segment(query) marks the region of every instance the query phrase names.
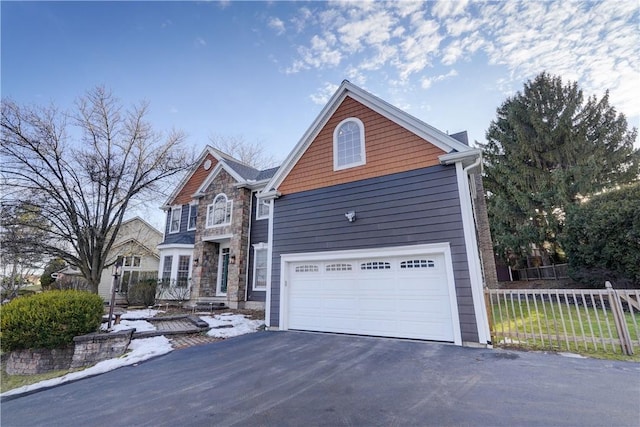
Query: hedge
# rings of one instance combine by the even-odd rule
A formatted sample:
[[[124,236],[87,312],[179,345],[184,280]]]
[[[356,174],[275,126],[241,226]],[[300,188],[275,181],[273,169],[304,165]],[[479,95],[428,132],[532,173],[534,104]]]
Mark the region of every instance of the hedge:
[[[62,348],[73,344],[73,337],[97,331],[100,326],[104,309],[102,300],[98,295],[83,291],[66,290],[64,291],[50,291],[30,296],[17,298],[6,304],[0,310],[1,346],[3,351],[45,348],[49,349]]]
[[[640,288],[640,182],[591,197],[588,201],[572,207],[567,211],[564,240],[563,244],[567,253],[571,278],[588,286],[604,287],[604,280],[610,281],[618,288]]]

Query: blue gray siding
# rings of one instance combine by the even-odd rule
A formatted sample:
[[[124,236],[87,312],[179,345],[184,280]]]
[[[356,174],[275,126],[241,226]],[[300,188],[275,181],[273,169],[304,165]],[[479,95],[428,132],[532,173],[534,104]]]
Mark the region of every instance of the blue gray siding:
[[[478,338],[463,229],[455,166],[438,166],[431,167],[282,196],[275,201],[271,293],[271,326],[279,326],[280,273],[280,254],[308,252],[374,248],[378,247],[450,242],[460,322],[463,341],[478,342]],[[344,213],[355,209],[358,219],[353,223],[347,222]]]
[[[195,230],[187,231],[189,210],[189,205],[183,205],[181,213],[180,231],[176,233],[169,233],[169,229],[170,211],[167,210],[165,224],[165,238],[162,244],[194,244],[195,240]],[[197,215],[201,215],[200,209]]]
[[[247,299],[250,301],[265,301],[266,291],[252,291],[253,279],[253,268],[254,256],[253,245],[261,242],[268,243],[268,219],[256,220],[256,211],[258,203],[257,202],[256,194],[255,191],[252,195],[251,214],[251,223],[248,253],[247,295]]]

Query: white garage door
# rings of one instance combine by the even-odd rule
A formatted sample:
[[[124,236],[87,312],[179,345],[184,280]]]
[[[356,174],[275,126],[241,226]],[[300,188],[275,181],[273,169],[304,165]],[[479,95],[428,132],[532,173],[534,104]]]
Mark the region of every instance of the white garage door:
[[[292,329],[446,341],[454,341],[454,330],[444,253],[433,254],[387,257],[333,259],[329,261],[300,261],[287,263],[289,283],[288,287],[288,328]]]

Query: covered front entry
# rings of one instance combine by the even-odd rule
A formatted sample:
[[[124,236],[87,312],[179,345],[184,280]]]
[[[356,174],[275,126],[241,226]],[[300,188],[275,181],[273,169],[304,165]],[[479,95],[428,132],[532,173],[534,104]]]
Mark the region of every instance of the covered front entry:
[[[460,331],[450,255],[448,243],[391,248],[282,255],[283,282],[281,286],[281,324],[284,329],[292,329],[445,341],[460,343]]]

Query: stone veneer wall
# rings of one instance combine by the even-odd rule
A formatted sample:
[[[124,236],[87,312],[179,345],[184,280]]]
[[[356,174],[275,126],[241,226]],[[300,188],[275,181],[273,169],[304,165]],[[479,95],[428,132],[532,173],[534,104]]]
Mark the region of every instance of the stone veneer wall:
[[[7,374],[12,375],[34,375],[56,370],[66,370],[70,368],[74,350],[73,346],[62,349],[33,349],[15,350],[9,353],[7,360],[6,369]]]
[[[122,356],[126,351],[133,335],[134,329],[110,333],[97,333],[74,337],[75,346],[62,349],[28,349],[11,351],[7,359],[6,372],[10,375],[33,375],[58,370],[65,370],[79,368],[92,365],[101,361]]]
[[[487,209],[485,193],[481,174],[477,173],[473,175],[476,192],[475,199],[473,204],[478,238],[479,249],[485,281],[484,285],[491,288],[497,287],[498,282],[497,273],[494,254]]]
[[[224,170],[221,170],[198,202],[198,217],[194,248],[194,257],[200,260],[198,266],[193,269],[193,285],[192,294],[196,297],[211,297],[215,295],[217,280],[219,257],[219,245],[222,241],[218,236],[232,236],[228,241],[229,245],[230,256],[235,256],[235,264],[229,263],[227,285],[227,300],[229,307],[236,308],[241,307],[245,299],[246,279],[246,267],[251,199],[251,193],[249,189],[236,187],[237,181]],[[233,207],[231,224],[226,226],[206,228],[206,216],[207,208],[219,193],[224,193],[229,200],[233,200]]]
[[[110,333],[97,333],[74,337],[75,349],[70,367],[73,369],[92,365],[101,361],[119,357],[125,353],[129,345],[135,329],[131,329]]]

